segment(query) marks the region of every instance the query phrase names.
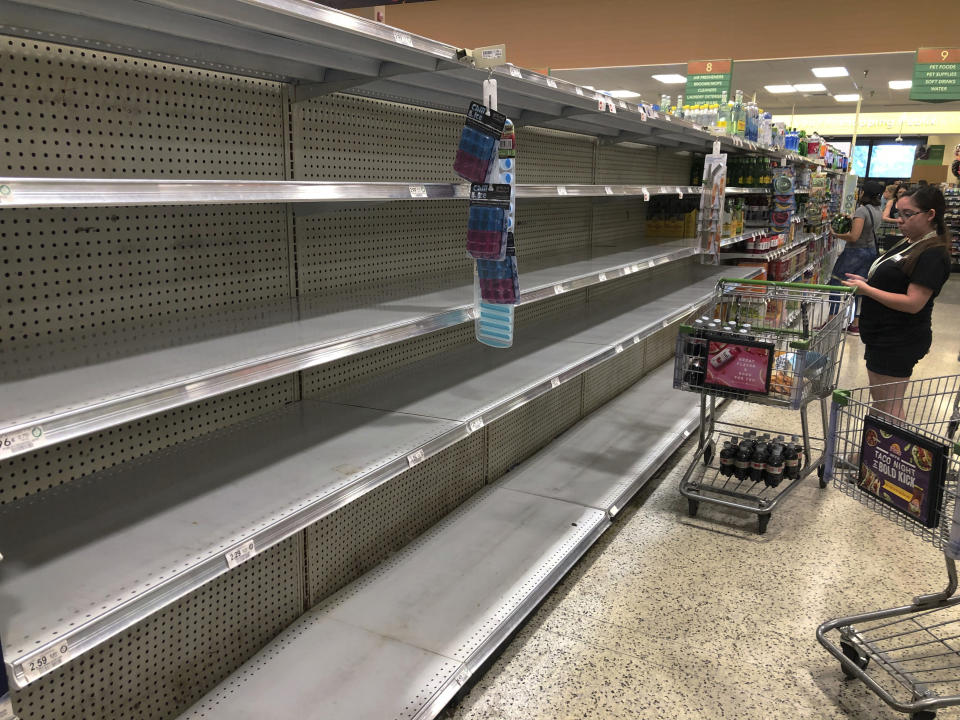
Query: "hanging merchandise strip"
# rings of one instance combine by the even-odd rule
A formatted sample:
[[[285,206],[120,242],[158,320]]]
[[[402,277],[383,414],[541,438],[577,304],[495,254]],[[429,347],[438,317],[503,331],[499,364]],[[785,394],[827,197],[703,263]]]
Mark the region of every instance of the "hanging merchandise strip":
[[[475,263],[474,281],[475,309],[475,336],[480,343],[497,348],[509,348],[513,345],[514,325],[514,304],[519,300],[519,285],[514,243],[516,182],[516,139],[513,124],[505,118],[496,160],[491,167],[487,182],[498,188],[506,187],[509,191],[507,198],[506,223],[506,251],[502,259],[477,259]],[[497,80],[490,78],[483,83],[483,98],[492,111],[497,108]]]
[[[471,102],[461,136],[454,164],[454,170],[461,177],[474,183],[481,183],[485,182],[497,156],[497,152],[505,121],[505,116],[476,102]]]

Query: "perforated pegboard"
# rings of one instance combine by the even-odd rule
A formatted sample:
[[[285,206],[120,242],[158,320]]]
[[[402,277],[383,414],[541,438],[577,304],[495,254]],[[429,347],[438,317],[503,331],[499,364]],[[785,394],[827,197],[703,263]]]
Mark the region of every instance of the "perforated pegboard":
[[[298,534],[267,550],[83,656],[14,693],[14,708],[21,720],[125,720],[137,718],[172,719],[238,667],[299,616],[303,609],[302,564],[302,534]]]
[[[544,300],[518,307],[515,312],[515,326],[518,332],[530,324],[561,321],[572,311],[578,309],[586,302],[587,290],[584,289],[570,292]],[[521,274],[521,288],[523,287]]]
[[[306,569],[308,605],[313,606],[382,561],[433,525],[483,486],[486,474],[486,433],[484,429],[453,445],[314,524],[306,530]]]
[[[0,41],[0,139],[6,150],[0,169],[4,175],[24,177],[163,177],[283,179],[285,175],[283,86],[279,83],[59,45],[1,36]]]
[[[675,286],[689,276],[689,271],[697,261],[692,258],[668,263],[625,276],[588,288],[589,302],[600,300],[607,301],[612,298],[623,297],[625,302],[635,302],[637,293],[648,292],[653,289]]]
[[[658,181],[658,151],[656,147],[650,146],[615,145],[605,145],[598,148],[597,184],[652,184]]]
[[[531,184],[592,184],[594,175],[594,156],[596,140],[590,137],[541,128],[519,128],[517,135],[517,182]]]
[[[645,371],[644,357],[645,353],[645,340],[638,343],[625,345],[623,352],[599,366],[584,373],[583,380],[583,412],[584,416],[592,412],[627,389],[643,376]]]
[[[582,375],[565,383],[505,416],[487,425],[488,439],[487,482],[494,482],[511,468],[544,446],[579,420],[581,416]]]
[[[315,215],[298,214],[296,220],[299,285],[300,295],[330,294],[394,294],[401,296],[431,291],[438,285],[468,284],[472,277],[472,265],[466,253],[466,231],[468,208],[465,202],[445,201],[427,203],[399,203],[341,210]]]
[[[462,115],[350,95],[335,94],[292,105],[293,133],[295,152],[293,157],[294,179],[335,181],[462,182],[452,168],[464,120]],[[470,102],[464,101],[463,112],[467,110]]]
[[[404,367],[439,353],[476,342],[474,324],[470,322],[336,361],[302,373],[302,391],[304,397],[322,397],[334,391],[373,379],[387,372],[394,372]]]
[[[0,257],[3,306],[0,351],[8,352],[11,345],[44,346],[81,337],[89,342],[99,332],[102,352],[109,352],[111,343],[119,344],[115,351],[126,355],[124,329],[150,336],[154,327],[176,317],[186,328],[169,328],[168,344],[176,344],[179,331],[194,336],[193,323],[207,316],[218,320],[222,311],[272,306],[290,297],[286,214],[282,205],[250,206],[42,209],[7,209],[0,213]]]
[[[657,182],[662,184],[683,185],[689,185],[692,162],[692,157],[690,152],[661,146],[658,150],[658,161]]]
[[[652,370],[673,358],[676,352],[676,338],[679,333],[679,321],[656,332],[645,341],[645,366],[648,370]]]
[[[0,505],[47,490],[175,445],[239,423],[253,416],[280,408],[296,399],[297,390],[294,376],[289,376],[250,387],[118,426],[96,433],[14,457],[0,462]]]
[[[549,200],[518,200],[516,213],[517,227],[516,234],[517,260],[521,275],[522,287],[522,272],[548,267],[557,263],[557,255],[570,252],[588,253],[590,246],[591,212],[591,202],[589,198]]]
[[[642,199],[628,198],[613,198],[593,201],[593,221],[592,240],[593,248],[600,255],[606,250],[625,246],[635,247],[644,245],[647,205]]]

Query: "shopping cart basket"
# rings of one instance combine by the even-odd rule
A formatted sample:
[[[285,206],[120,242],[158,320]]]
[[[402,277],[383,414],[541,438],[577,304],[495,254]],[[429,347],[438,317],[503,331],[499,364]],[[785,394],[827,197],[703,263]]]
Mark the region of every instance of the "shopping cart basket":
[[[889,384],[883,395],[902,389],[895,398],[902,406],[903,420],[870,404],[870,387],[835,392],[830,413],[830,428],[827,438],[825,472],[837,488],[944,552],[949,583],[943,592],[916,597],[910,605],[831,620],[818,627],[817,638],[840,662],[843,673],[849,678],[859,678],[891,707],[917,720],[932,720],[938,708],[960,704],[960,600],[955,559],[960,557],[960,518],[955,517],[958,472],[960,468],[960,375]]]
[[[822,462],[822,455],[814,458],[812,441],[807,418],[807,404],[819,400],[822,423],[826,427],[826,399],[838,383],[848,314],[854,301],[852,288],[754,280],[720,279],[705,315],[682,327],[677,341],[674,375],[674,388],[701,393],[699,447],[680,483],[680,492],[687,498],[690,517],[697,514],[701,501],[758,514],[758,532],[765,533],[773,508]],[[802,440],[768,430],[715,421],[716,398],[758,403],[801,412]]]

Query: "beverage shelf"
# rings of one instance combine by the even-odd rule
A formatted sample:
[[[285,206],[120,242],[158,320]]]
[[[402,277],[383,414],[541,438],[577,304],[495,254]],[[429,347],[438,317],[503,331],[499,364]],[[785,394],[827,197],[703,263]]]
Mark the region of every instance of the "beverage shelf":
[[[8,676],[22,688],[56,666],[42,658],[74,659],[225,572],[239,559],[266,549],[499,418],[609,359],[692,311],[712,297],[718,278],[753,276],[755,269],[714,268],[689,264],[658,278],[658,285],[593,302],[563,323],[545,322],[529,328],[509,352],[472,346],[400,370],[383,382],[323,400],[304,400],[251,422],[45,492],[41,503],[28,498],[0,507],[0,543],[6,559],[0,566],[0,590],[12,610],[0,619]],[[39,542],[33,528],[47,527]]]
[[[457,285],[410,297],[407,293],[352,298],[352,306],[338,298],[307,299],[232,316],[223,314],[201,328],[196,321],[167,332],[112,340],[106,350],[102,338],[71,348],[58,345],[55,352],[43,352],[28,368],[29,376],[14,378],[12,368],[0,389],[4,398],[0,419],[0,460],[322,364],[340,358],[470,321],[474,318],[473,285]],[[555,255],[545,269],[521,274],[521,305],[605,282],[697,254],[687,241],[675,241],[631,249],[610,248],[608,254],[592,257],[576,254]]]

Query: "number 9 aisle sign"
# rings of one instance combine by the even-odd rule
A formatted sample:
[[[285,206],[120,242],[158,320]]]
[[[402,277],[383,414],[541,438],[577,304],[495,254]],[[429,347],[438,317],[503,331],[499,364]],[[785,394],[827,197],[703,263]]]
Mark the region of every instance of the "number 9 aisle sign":
[[[726,92],[729,99],[732,76],[732,60],[721,60],[697,61],[687,63],[687,77],[685,102],[690,105],[721,103],[722,93]]]
[[[922,48],[917,51],[912,84],[909,98],[914,101],[941,102],[960,99],[960,48]]]

